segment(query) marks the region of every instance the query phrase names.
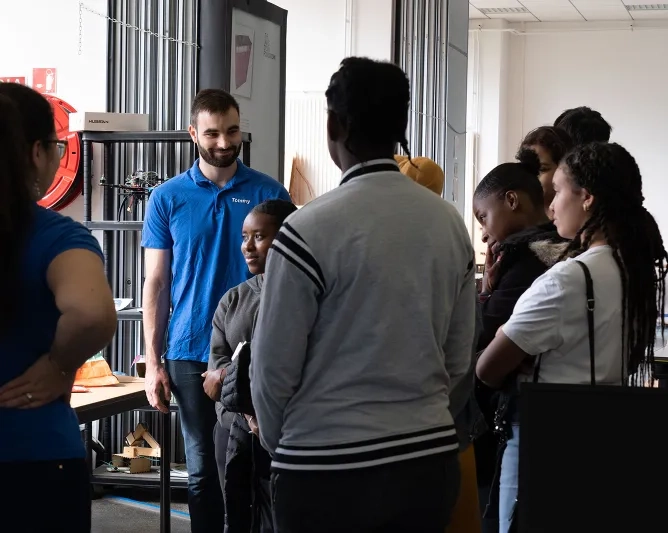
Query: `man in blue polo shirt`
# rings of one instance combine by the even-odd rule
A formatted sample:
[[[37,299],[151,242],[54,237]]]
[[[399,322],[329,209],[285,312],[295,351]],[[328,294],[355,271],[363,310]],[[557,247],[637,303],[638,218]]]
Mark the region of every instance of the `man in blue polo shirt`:
[[[238,159],[242,142],[238,102],[224,90],[206,89],[197,94],[192,106],[190,132],[201,156],[188,171],[173,178],[155,190],[149,200],[143,230],[146,275],[143,292],[143,319],[146,344],[146,392],[150,405],[166,413],[171,392],[175,396],[180,408],[189,480],[189,504],[192,532],[222,532],[224,520],[224,507],[215,459],[213,433],[216,422],[215,403],[204,391],[202,374],[206,373],[213,316],[219,300],[226,291],[249,278],[250,274],[240,251],[243,220],[254,206],[268,199],[290,199],[287,190],[275,180],[243,165]],[[165,351],[165,332],[168,338]]]

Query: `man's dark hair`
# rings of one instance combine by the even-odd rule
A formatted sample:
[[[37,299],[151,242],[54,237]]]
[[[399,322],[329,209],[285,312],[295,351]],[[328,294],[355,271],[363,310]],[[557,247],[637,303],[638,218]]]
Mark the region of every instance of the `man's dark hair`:
[[[38,141],[44,142],[52,140],[56,132],[55,127],[53,110],[48,101],[40,94],[25,85],[13,83],[0,83],[0,94],[10,99],[14,104],[18,111],[25,139],[29,148],[32,148],[33,144]]]
[[[391,63],[375,61],[367,58],[350,57],[343,60],[339,70],[332,75],[326,94],[329,112],[335,114],[339,122],[346,130],[348,135],[345,144],[346,149],[352,154],[358,157],[364,152],[393,149],[398,143],[410,158],[406,133],[410,100],[410,88],[408,79],[403,71],[397,66]]]
[[[568,133],[560,127],[541,126],[528,133],[522,142],[520,151],[516,157],[518,158],[525,148],[529,148],[533,146],[539,146],[546,150],[550,155],[554,164],[558,165],[562,159],[573,147],[573,142]]]
[[[272,200],[267,200],[255,206],[250,212],[260,214],[265,214],[274,218],[276,225],[280,228],[287,217],[294,212],[297,211],[297,207],[292,202],[278,199],[274,199]]]
[[[617,143],[591,143],[576,148],[565,157],[561,164],[575,189],[585,188],[594,198],[590,217],[580,229],[564,253],[564,257],[573,251],[588,249],[594,236],[602,234],[612,250],[612,255],[619,268],[622,284],[622,338],[624,368],[633,373],[640,369],[633,377],[633,383],[642,385],[653,366],[657,319],[662,317],[665,300],[665,282],[668,258],[658,226],[652,215],[645,209],[642,191],[642,178],[637,164],[632,155]]]
[[[609,142],[612,128],[599,112],[584,106],[566,110],[555,120],[554,127],[558,127],[566,131],[573,141],[574,146],[578,146],[595,142]]]
[[[229,93],[221,89],[203,89],[196,94],[191,109],[191,115],[190,122],[193,127],[197,128],[197,118],[201,112],[207,112],[211,114],[223,114],[234,108],[239,114],[240,110],[239,105],[235,98]]]
[[[491,195],[495,195],[501,198],[509,191],[524,192],[528,195],[535,209],[542,209],[544,205],[544,193],[538,177],[540,170],[540,162],[536,153],[529,149],[522,149],[518,154],[519,163],[503,163],[492,170],[483,178],[475,190],[474,198],[483,199]]]

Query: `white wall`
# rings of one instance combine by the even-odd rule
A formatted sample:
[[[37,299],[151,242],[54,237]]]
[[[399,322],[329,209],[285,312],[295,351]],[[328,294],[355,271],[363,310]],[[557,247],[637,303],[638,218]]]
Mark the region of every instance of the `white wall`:
[[[3,2],[0,20],[0,49],[4,51],[0,56],[0,76],[25,76],[30,85],[33,68],[57,68],[57,95],[78,110],[104,111],[106,103],[106,19],[87,12],[82,12],[82,43],[81,56],[78,52],[79,30],[79,2],[75,0],[61,0],[55,10],[53,0],[31,0],[27,2]],[[83,202],[81,197],[62,212],[80,221],[83,216]],[[100,12],[106,13],[106,0],[86,0],[86,5]]]
[[[351,0],[352,8],[352,32],[351,55],[367,57],[374,59],[390,61],[392,57],[393,39],[393,12],[394,4],[393,0]]]
[[[287,54],[287,91],[309,92],[326,90],[330,77],[338,68],[340,62],[347,55],[357,55],[379,59],[390,60],[392,51],[393,0],[272,0],[273,3],[288,11]]]
[[[481,137],[478,179],[497,164],[511,160],[523,136],[534,127],[551,123],[566,108],[587,105],[601,112],[614,128],[611,140],[624,145],[636,158],[643,176],[643,186],[647,209],[656,217],[664,237],[668,239],[668,213],[664,206],[664,198],[668,197],[668,182],[665,178],[668,156],[666,148],[668,113],[665,92],[668,85],[668,63],[661,56],[668,48],[668,25],[658,28],[662,24],[655,21],[651,30],[637,21],[635,31],[629,31],[628,24],[605,23],[505,25],[527,34],[517,36],[509,32],[483,31],[471,38],[480,38],[480,70],[482,111],[479,132]],[[499,52],[499,39],[508,43],[505,55]],[[498,73],[506,71],[506,82],[499,84]],[[491,29],[488,21],[481,22],[484,30]],[[470,56],[470,68],[475,69],[474,57]],[[476,27],[481,21],[472,21],[472,27]],[[471,86],[468,97],[473,98],[474,94]],[[494,109],[498,101],[501,110]]]
[[[338,185],[340,173],[330,159],[326,143],[325,127],[326,119],[326,102],[324,96],[332,74],[337,70],[342,59],[349,55],[363,56],[381,60],[390,60],[392,55],[393,0],[271,0],[277,5],[288,10],[286,83],[286,134],[285,181],[288,188],[293,156],[301,159],[300,168],[312,186],[316,197]]]
[[[668,62],[659,57],[668,49],[668,29],[652,31],[579,33],[569,34],[531,35],[526,37],[523,126],[524,131],[536,125],[552,122],[564,109],[581,105],[588,105],[598,110],[613,127],[611,140],[622,144],[635,156],[643,176],[644,193],[648,210],[656,217],[663,234],[668,238],[668,214],[664,201],[668,196],[668,181],[665,176],[668,165],[668,151],[665,144],[668,139],[668,104],[666,100],[666,89],[668,85]],[[548,64],[560,75],[553,80],[546,79],[540,72]]]
[[[286,91],[325,91],[331,75],[337,68],[345,53],[345,0],[273,0],[272,2],[288,11],[287,44]]]

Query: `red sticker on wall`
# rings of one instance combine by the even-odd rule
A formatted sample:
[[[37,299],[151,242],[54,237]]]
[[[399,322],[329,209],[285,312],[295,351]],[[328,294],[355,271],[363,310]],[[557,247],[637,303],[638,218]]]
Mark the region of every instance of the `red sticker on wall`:
[[[41,93],[47,95],[55,95],[57,92],[57,85],[56,68],[33,68],[32,88]]]
[[[26,83],[26,79],[25,77],[17,76],[11,76],[9,77],[0,77],[0,83],[16,83],[25,85]]]

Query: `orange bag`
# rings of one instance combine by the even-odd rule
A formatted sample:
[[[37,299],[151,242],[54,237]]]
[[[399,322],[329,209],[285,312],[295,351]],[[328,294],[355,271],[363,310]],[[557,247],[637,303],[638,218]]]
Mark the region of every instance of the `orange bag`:
[[[96,356],[88,361],[80,368],[76,372],[74,386],[93,387],[97,387],[115,385],[119,383],[118,378],[114,375],[105,359]]]

